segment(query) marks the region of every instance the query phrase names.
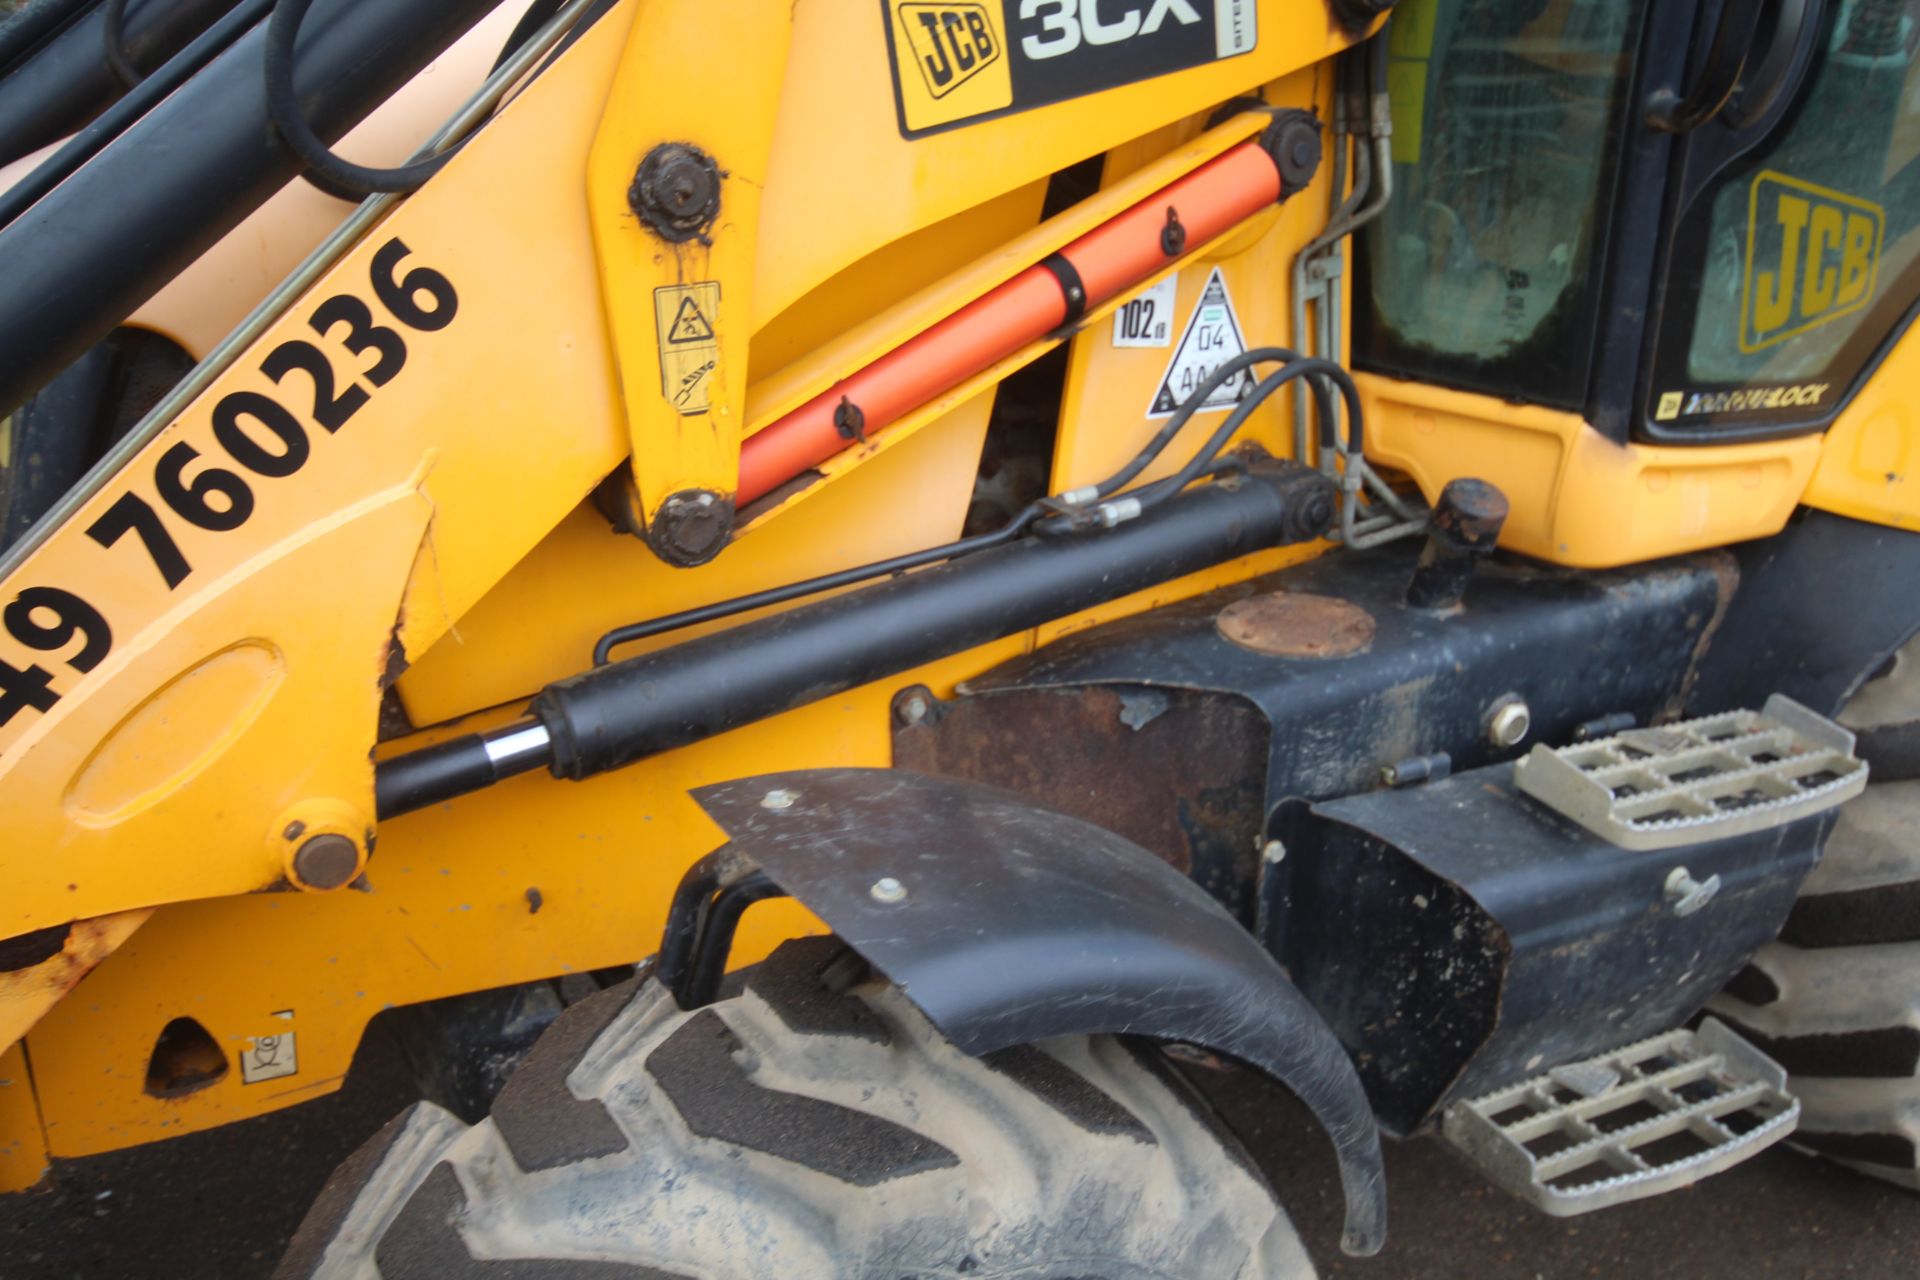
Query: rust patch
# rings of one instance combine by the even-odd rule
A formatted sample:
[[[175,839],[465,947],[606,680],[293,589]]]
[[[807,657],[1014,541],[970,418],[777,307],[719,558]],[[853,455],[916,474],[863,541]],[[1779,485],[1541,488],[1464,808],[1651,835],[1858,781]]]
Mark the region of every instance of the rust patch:
[[[139,909],[40,930],[1,942],[9,958],[8,968],[0,969],[0,1049],[19,1038],[49,1009],[150,916],[151,909]]]
[[[1302,593],[1274,592],[1245,599],[1227,607],[1217,616],[1216,627],[1222,636],[1236,645],[1269,656],[1299,658],[1340,658],[1363,652],[1372,644],[1376,621],[1362,607],[1337,598]]]
[[[1263,716],[1244,700],[1143,686],[1095,686],[1082,689],[1008,691],[935,703],[916,720],[897,714],[893,756],[898,767],[998,785],[1123,835],[1193,879],[1235,909],[1249,909],[1262,816],[1268,733]]]

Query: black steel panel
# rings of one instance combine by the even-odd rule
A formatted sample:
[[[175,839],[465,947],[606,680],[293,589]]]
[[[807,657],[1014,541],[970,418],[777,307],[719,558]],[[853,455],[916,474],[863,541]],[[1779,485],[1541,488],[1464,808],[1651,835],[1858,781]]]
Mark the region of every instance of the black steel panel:
[[[1394,1132],[1409,1133],[1446,1105],[1671,1028],[1693,1014],[1778,932],[1821,848],[1835,811],[1762,832],[1654,852],[1615,847],[1512,788],[1512,765],[1501,765],[1418,787],[1354,796],[1314,806],[1286,832],[1288,880],[1273,914],[1288,921],[1282,953],[1292,977],[1352,1051],[1381,1121]],[[1680,865],[1699,881],[1721,877],[1719,893],[1696,913],[1681,917],[1666,900],[1665,879]]]

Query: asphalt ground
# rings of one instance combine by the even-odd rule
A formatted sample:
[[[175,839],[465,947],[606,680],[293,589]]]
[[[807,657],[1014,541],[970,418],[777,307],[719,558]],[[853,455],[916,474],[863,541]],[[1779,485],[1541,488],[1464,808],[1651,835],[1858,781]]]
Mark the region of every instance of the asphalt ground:
[[[1289,1209],[1324,1275],[1381,1280],[1556,1280],[1597,1277],[1643,1280],[1824,1280],[1828,1277],[1920,1277],[1920,1197],[1780,1148],[1688,1190],[1570,1220],[1548,1219],[1491,1187],[1440,1143],[1426,1139],[1387,1147],[1391,1243],[1376,1259],[1345,1259],[1338,1250],[1342,1205],[1330,1149],[1302,1108],[1283,1091],[1251,1076],[1200,1071],[1196,1079],[1240,1133]],[[248,1280],[269,1275],[306,1208],[335,1164],[414,1097],[414,1086],[395,1045],[377,1033],[378,1023],[341,1092],[278,1114],[129,1151],[61,1163],[40,1189],[0,1198],[0,1276],[7,1280],[214,1277]]]

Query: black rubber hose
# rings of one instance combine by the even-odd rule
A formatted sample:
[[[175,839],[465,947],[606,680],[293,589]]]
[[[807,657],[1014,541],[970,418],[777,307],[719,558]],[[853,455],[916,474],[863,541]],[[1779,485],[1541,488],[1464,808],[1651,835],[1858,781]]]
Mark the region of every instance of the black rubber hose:
[[[133,89],[140,81],[143,75],[132,63],[125,47],[125,7],[128,0],[106,0],[103,12],[103,53],[109,68],[126,89]]]
[[[1067,508],[1057,495],[1034,502],[999,529],[960,540],[616,628],[601,636],[593,652],[594,667],[606,665],[614,648],[662,634],[937,563],[956,560],[1015,540],[1052,512],[1068,527],[1085,518],[1088,504]],[[1142,493],[1143,509],[1179,491],[1213,467],[1221,449],[1271,391],[1296,376],[1313,376],[1312,386],[1323,420],[1329,420],[1327,382],[1334,380],[1357,413],[1357,393],[1344,369],[1316,359],[1310,368],[1254,390],[1179,473],[1177,483],[1157,482]],[[1218,386],[1255,364],[1279,359],[1291,366],[1302,358],[1287,349],[1257,348],[1228,359],[1215,369],[1129,462],[1093,487],[1101,499],[1110,495],[1154,462]]]
[[[305,176],[328,194],[355,202],[375,193],[406,193],[418,189],[460,150],[459,143],[438,154],[390,169],[364,166],[339,157],[314,131],[303,112],[295,86],[295,40],[312,0],[278,0],[268,23],[264,64],[266,100],[272,124],[283,140],[303,160]]]

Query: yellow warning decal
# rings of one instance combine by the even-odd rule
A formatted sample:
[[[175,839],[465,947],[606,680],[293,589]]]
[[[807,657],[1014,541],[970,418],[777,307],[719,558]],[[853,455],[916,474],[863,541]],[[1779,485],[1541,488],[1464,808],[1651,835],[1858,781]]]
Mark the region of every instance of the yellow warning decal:
[[[1744,352],[1760,351],[1865,307],[1873,296],[1885,223],[1884,210],[1874,203],[1771,170],[1758,173],[1751,183],[1739,348]]]
[[[720,300],[719,282],[700,282],[696,284],[660,287],[654,293],[663,396],[684,416],[697,416],[709,411],[711,397],[710,384],[717,361],[718,346],[714,328]]]
[[[1010,107],[1014,100],[1000,5],[936,0],[888,0],[900,106],[906,131],[913,133]]]

